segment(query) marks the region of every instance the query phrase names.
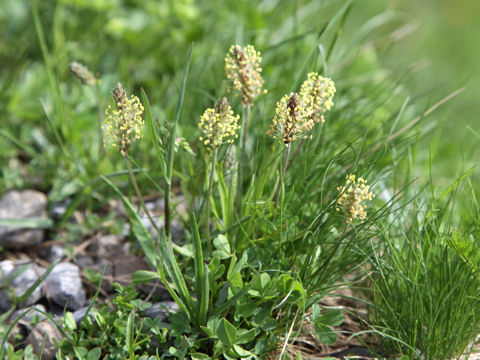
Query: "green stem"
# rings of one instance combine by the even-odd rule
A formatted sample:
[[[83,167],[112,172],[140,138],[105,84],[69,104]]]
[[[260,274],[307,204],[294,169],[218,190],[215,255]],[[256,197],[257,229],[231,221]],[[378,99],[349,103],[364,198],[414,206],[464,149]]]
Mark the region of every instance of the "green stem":
[[[242,142],[242,147],[241,151],[242,151],[241,157],[242,163],[242,168],[245,164],[246,142],[247,141],[248,133],[248,128],[251,110],[251,105],[247,103],[245,111],[245,117],[243,133]]]
[[[96,100],[97,113],[98,121],[98,147],[99,145],[98,152],[98,162],[104,156],[103,135],[102,127],[103,115],[102,104],[100,96],[99,80],[96,80],[95,83],[94,88]]]
[[[179,120],[184,98],[185,88],[190,61],[193,48],[193,42],[188,54],[180,87],[180,91],[171,130],[168,145],[168,154],[166,167],[165,184],[166,182],[165,189],[164,199],[165,209],[165,233],[167,238],[169,237],[171,230],[171,188],[173,172],[173,166],[176,131],[177,124]]]
[[[213,185],[216,160],[217,150],[218,149],[214,148],[212,154],[212,160],[210,172],[209,177],[208,189],[206,201],[206,215],[205,230],[207,242],[208,247],[210,251],[212,250],[211,241],[210,242],[209,223],[210,201]]]
[[[233,218],[235,218],[236,211],[238,203],[239,203],[242,189],[243,177],[243,172],[246,161],[245,162],[246,147],[246,143],[248,135],[248,128],[251,111],[251,104],[247,104],[245,110],[244,122],[242,140],[241,150],[240,165],[238,168],[237,183],[237,189],[234,210]]]
[[[280,180],[275,193],[274,201],[274,205],[276,206],[279,198],[281,188],[282,188],[284,178],[288,161],[290,153],[291,148],[291,144],[288,144],[284,159],[282,166],[281,175]]]
[[[138,184],[135,177],[133,173],[132,167],[127,153],[125,153],[124,159],[125,159],[127,166],[130,178],[134,188],[136,194],[140,202],[141,206],[148,218],[153,227],[157,232],[157,234],[160,234],[160,230],[154,221],[146,207],[145,204],[143,197],[138,186]]]

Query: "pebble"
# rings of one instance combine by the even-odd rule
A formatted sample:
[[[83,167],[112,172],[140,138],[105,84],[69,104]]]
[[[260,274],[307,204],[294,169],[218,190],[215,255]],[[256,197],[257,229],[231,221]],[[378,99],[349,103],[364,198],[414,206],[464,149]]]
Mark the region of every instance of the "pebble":
[[[84,306],[86,298],[82,285],[79,269],[76,265],[64,262],[58,264],[52,271],[46,279],[47,292],[51,299],[58,305],[63,307],[65,306],[71,310],[76,310]]]
[[[111,259],[116,257],[120,255],[123,251],[121,243],[118,237],[114,235],[106,235],[100,237],[92,242],[87,251],[94,253],[96,257],[104,258],[107,259]]]
[[[154,304],[146,310],[144,311],[144,315],[153,319],[160,317],[162,322],[166,320],[171,313],[176,313],[179,309],[178,305],[176,302],[170,301],[165,301],[157,303]]]
[[[58,260],[63,260],[67,256],[65,248],[61,246],[57,245],[52,245],[49,250],[49,253],[47,258],[50,263],[52,263]]]
[[[34,309],[37,309],[46,312],[46,308],[41,304],[37,304],[34,308],[29,311],[28,310],[31,308],[24,308],[14,311],[8,318],[9,322],[13,322],[17,320],[21,315],[28,311],[29,312],[19,320],[19,324],[20,323],[24,325],[29,325],[33,320],[37,319],[41,321],[46,319],[45,315]]]
[[[61,336],[56,326],[49,321],[45,320],[45,321],[40,322],[35,326],[27,337],[25,341],[26,345],[32,345],[33,351],[36,355],[42,353],[42,359],[48,360],[52,360],[56,358],[56,349],[54,345],[54,341],[60,342]]]
[[[47,197],[43,193],[33,190],[26,190],[22,191],[12,190],[5,193],[0,199],[0,218],[11,219],[47,218]],[[40,229],[31,229],[7,226],[0,226],[0,246],[11,249],[22,249],[40,243],[44,237],[44,230]]]
[[[73,316],[77,326],[80,326],[80,324],[84,317],[88,309],[88,306],[85,306],[73,312]],[[94,308],[91,309],[88,316],[94,321],[94,317],[92,311],[93,313]]]
[[[22,296],[38,279],[45,271],[45,268],[25,261],[14,262],[10,260],[5,260],[0,263],[0,271],[2,275],[0,278],[0,288],[9,286],[17,297]],[[26,300],[20,305],[25,306],[29,306],[34,304],[44,296],[42,285],[39,285]],[[0,308],[4,311],[10,307],[12,303],[8,296],[8,293],[4,290],[0,292]],[[3,283],[4,279],[8,280],[8,285]]]

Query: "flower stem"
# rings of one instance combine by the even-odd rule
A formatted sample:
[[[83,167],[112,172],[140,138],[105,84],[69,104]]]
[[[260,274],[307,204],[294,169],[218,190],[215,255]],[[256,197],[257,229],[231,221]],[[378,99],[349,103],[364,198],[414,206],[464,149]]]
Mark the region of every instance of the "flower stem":
[[[280,181],[279,181],[275,194],[274,201],[274,205],[276,206],[278,202],[280,191],[282,187],[285,174],[290,153],[291,148],[291,144],[287,144],[287,149],[284,156],[284,160],[282,165]]]
[[[211,194],[213,186],[214,178],[215,167],[216,161],[217,149],[214,148],[212,154],[212,160],[210,172],[209,177],[208,188],[206,202],[206,215],[205,230],[207,242],[208,247],[210,251],[212,251],[211,240],[210,242],[209,224],[210,202]]]
[[[245,116],[244,127],[243,131],[241,155],[242,167],[245,165],[246,142],[248,133],[248,128],[251,110],[251,105],[247,103],[245,110]]]
[[[99,80],[96,80],[95,83],[94,87],[96,102],[97,111],[98,123],[98,134],[99,138],[98,149],[98,157],[97,161],[101,161],[99,160],[103,157],[105,150],[104,151],[103,141],[103,135],[102,126],[103,118],[102,103],[101,99],[100,94]]]
[[[132,167],[127,153],[125,153],[124,158],[126,162],[130,178],[134,188],[136,194],[144,211],[153,227],[157,232],[157,234],[160,234],[160,230],[154,221],[152,217],[146,207],[145,204],[143,197],[139,189],[138,184],[135,177],[133,173]]]
[[[245,108],[244,124],[243,128],[242,143],[241,149],[240,166],[238,167],[237,188],[235,203],[238,204],[239,202],[242,189],[244,167],[246,166],[246,159],[245,161],[246,153],[246,143],[248,135],[248,128],[251,111],[251,104],[247,104]],[[234,209],[234,218],[235,216],[237,207],[235,204]]]

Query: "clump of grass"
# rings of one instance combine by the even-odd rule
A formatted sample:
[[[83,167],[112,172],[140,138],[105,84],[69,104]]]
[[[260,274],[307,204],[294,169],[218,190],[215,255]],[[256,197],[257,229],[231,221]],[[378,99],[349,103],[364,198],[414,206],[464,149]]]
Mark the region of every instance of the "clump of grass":
[[[451,218],[445,206],[436,200],[426,203],[431,205],[420,205],[424,198],[420,195],[415,201],[416,208],[402,215],[401,224],[410,224],[408,229],[394,223],[379,232],[378,241],[382,244],[373,260],[370,279],[372,301],[369,320],[379,337],[380,343],[391,353],[401,354],[407,359],[449,359],[458,357],[466,351],[480,331],[480,301],[478,294],[480,287],[480,279],[475,258],[472,251],[465,252],[465,247],[456,247],[452,244],[459,245],[458,236],[452,228]]]

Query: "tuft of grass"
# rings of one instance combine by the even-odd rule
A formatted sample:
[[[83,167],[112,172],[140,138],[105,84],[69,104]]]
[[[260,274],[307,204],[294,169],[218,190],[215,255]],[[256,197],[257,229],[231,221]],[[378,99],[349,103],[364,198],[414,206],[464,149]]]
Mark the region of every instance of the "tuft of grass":
[[[412,204],[411,209],[401,215],[400,226],[394,223],[380,231],[376,240],[381,244],[372,262],[369,279],[371,302],[369,324],[374,328],[383,347],[391,353],[403,354],[407,359],[449,359],[457,357],[464,353],[480,331],[480,300],[478,293],[480,286],[480,277],[478,272],[477,249],[471,239],[478,237],[478,233],[472,233],[466,238],[459,238],[458,231],[452,224],[452,216],[447,202],[440,202],[432,193],[429,200],[424,194],[420,193]],[[456,193],[451,196],[451,202],[460,195]],[[475,222],[479,221],[477,212]]]

